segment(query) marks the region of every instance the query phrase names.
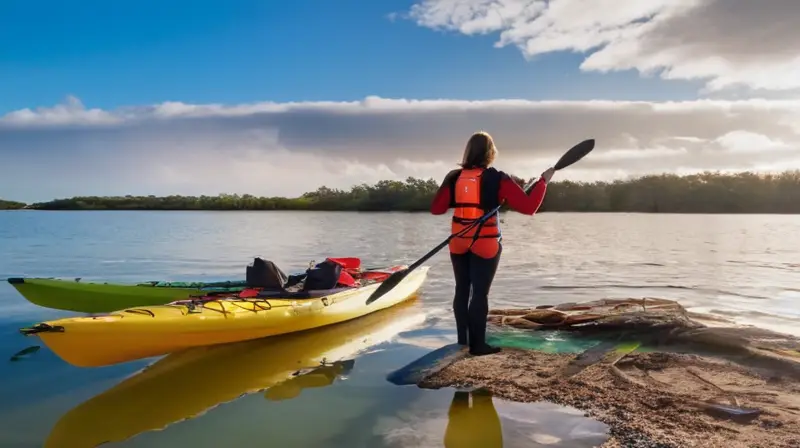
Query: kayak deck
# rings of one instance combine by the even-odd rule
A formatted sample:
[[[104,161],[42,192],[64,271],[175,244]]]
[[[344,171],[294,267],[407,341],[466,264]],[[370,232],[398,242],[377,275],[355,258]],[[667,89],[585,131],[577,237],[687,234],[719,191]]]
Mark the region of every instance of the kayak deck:
[[[139,284],[122,284],[83,282],[79,279],[71,280],[48,278],[16,278],[7,279],[8,283],[12,286],[26,299],[33,304],[47,308],[86,313],[103,313],[136,306],[145,306],[160,305],[187,298],[212,292],[235,292],[243,290],[246,286],[244,281],[234,281],[209,283],[193,282],[151,282]]]
[[[82,367],[101,366],[161,355],[193,347],[255,339],[320,327],[357,318],[398,304],[414,296],[426,278],[429,267],[423,266],[414,271],[380,300],[368,305],[364,302],[381,282],[377,281],[366,286],[342,289],[320,297],[300,298],[255,297],[243,299],[233,295],[214,296],[163,305],[129,308],[103,315],[60,319],[41,323],[20,331],[26,334],[39,336],[46,345],[61,358],[71,364]]]

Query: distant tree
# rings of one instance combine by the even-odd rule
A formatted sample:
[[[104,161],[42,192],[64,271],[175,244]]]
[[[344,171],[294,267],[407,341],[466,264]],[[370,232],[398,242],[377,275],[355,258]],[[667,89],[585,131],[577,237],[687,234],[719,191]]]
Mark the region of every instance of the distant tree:
[[[788,171],[777,174],[760,174],[748,172],[735,174],[725,174],[710,172],[685,176],[663,174],[645,176],[625,181],[593,182],[554,181],[549,186],[541,211],[683,213],[800,213],[800,171]],[[252,195],[222,194],[215,196],[166,196],[76,197],[33,204],[28,207],[43,210],[316,210],[339,211],[427,211],[439,185],[435,180],[409,177],[405,181],[383,180],[373,185],[361,184],[346,190],[332,189],[324,186],[295,198],[257,197]],[[0,204],[19,204],[19,209],[26,204],[4,201]],[[514,178],[521,186],[526,182],[522,179]]]
[[[25,208],[27,204],[21,202],[11,201],[0,199],[0,210],[13,210]]]

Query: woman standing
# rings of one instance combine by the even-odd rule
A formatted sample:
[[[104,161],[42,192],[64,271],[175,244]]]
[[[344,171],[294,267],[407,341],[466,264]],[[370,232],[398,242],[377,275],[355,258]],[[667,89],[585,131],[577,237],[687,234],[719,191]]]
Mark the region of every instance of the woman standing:
[[[450,207],[454,209],[451,227],[452,234],[459,232],[505,201],[514,211],[533,216],[539,208],[545,196],[546,186],[555,171],[552,167],[546,170],[527,193],[508,175],[491,167],[498,153],[492,138],[488,133],[478,132],[471,136],[464,151],[461,168],[447,174],[432,203],[430,211],[436,215],[445,214]],[[449,247],[455,282],[455,293],[453,305],[459,345],[468,345],[470,354],[480,356],[499,352],[500,348],[489,346],[485,340],[488,309],[488,294],[502,253],[501,234],[498,224],[498,212],[481,224],[449,242]]]

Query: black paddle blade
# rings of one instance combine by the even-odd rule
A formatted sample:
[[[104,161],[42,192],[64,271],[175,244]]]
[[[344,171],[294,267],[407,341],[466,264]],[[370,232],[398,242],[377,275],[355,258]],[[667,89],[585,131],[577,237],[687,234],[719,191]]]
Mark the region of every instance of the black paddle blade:
[[[402,270],[394,273],[380,284],[376,290],[370,295],[366,301],[367,306],[384,295],[399,284],[411,271],[409,268]]]
[[[595,139],[587,139],[574,146],[565,153],[557,162],[554,166],[554,170],[560,170],[569,166],[580,160],[595,148]]]

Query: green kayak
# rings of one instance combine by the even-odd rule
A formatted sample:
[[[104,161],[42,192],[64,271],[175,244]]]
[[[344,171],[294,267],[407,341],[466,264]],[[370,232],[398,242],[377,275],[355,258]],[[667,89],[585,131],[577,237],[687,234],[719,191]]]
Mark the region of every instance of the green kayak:
[[[81,279],[69,280],[38,278],[9,278],[8,282],[24,297],[33,304],[48,308],[86,313],[105,313],[131,307],[161,305],[178,300],[186,299],[194,295],[203,295],[212,292],[237,292],[246,288],[245,280],[207,283],[199,282],[151,282],[136,284],[95,283],[78,281]]]

